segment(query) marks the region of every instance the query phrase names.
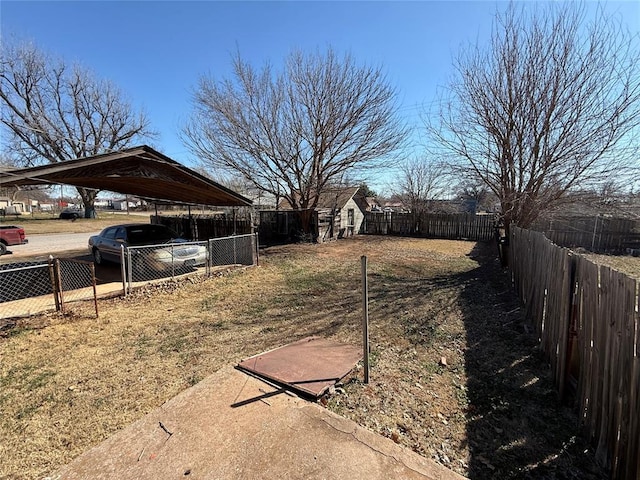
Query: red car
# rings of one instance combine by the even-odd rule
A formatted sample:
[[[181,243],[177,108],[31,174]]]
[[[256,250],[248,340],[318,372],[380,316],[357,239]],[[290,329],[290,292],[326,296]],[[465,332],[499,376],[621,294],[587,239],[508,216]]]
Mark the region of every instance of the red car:
[[[22,227],[10,225],[0,225],[0,255],[4,255],[7,251],[8,246],[25,244],[29,242],[26,238],[25,231]]]

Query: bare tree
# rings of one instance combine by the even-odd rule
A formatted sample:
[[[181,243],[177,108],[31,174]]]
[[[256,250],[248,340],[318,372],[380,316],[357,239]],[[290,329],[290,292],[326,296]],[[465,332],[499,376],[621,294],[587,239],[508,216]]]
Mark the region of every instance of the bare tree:
[[[147,118],[142,112],[136,113],[120,91],[110,82],[96,79],[89,71],[79,66],[69,67],[64,61],[52,59],[31,43],[3,43],[0,53],[0,120],[8,134],[3,146],[22,166],[30,166],[45,162],[52,163],[120,150],[130,145],[139,138],[152,136]],[[85,207],[85,217],[94,216],[94,199],[98,191],[77,187],[78,192]]]
[[[498,201],[494,193],[481,181],[470,182],[468,180],[459,184],[457,188],[458,195],[456,196],[463,202],[473,202],[477,210],[494,211]]]
[[[294,209],[306,210],[315,208],[321,193],[326,186],[340,181],[347,172],[364,171],[381,166],[390,160],[405,140],[408,132],[397,117],[396,92],[389,86],[381,68],[359,67],[351,56],[340,57],[330,48],[326,53],[304,54],[296,51],[288,56],[283,71],[275,74],[268,64],[258,71],[236,55],[233,61],[234,79],[217,80],[203,75],[193,97],[195,109],[193,117],[183,130],[183,139],[191,151],[212,168],[247,179],[258,189],[279,198],[285,198]]]
[[[447,188],[446,178],[443,174],[442,166],[435,162],[420,158],[416,158],[405,161],[401,166],[396,185],[393,189],[394,196],[400,198],[404,204],[410,208],[412,213],[419,217],[422,213],[429,212],[432,208],[434,200],[441,199]]]
[[[496,16],[490,45],[486,49],[478,46],[462,53],[456,60],[456,74],[449,87],[449,98],[443,103],[437,120],[428,126],[440,145],[444,146],[459,176],[482,180],[499,198],[503,220],[507,228],[512,223],[526,228],[544,211],[571,199],[570,192],[577,188],[594,188],[616,176],[622,177],[637,164],[637,142],[633,140],[640,122],[640,56],[634,42],[615,20],[599,10],[594,21],[587,24],[584,6],[571,2],[562,6],[556,4],[516,6],[512,3],[504,13]]]

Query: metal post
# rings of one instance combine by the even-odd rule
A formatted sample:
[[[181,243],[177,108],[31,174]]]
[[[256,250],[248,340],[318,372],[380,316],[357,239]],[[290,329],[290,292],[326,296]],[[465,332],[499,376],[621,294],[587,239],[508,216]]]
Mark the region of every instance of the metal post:
[[[51,282],[52,286],[52,290],[54,298],[55,303],[56,311],[60,311],[61,308],[60,303],[58,289],[57,285],[58,283],[55,272],[54,267],[54,257],[51,255],[49,255],[48,263]]]
[[[257,231],[254,236],[255,246],[255,265],[258,266],[259,266],[259,235]]]
[[[171,279],[174,280],[175,278],[175,264],[176,262],[174,252],[174,244],[172,243],[170,249],[171,247]]]
[[[368,326],[369,319],[368,316],[368,291],[367,268],[367,257],[363,255],[361,259],[362,287],[363,317],[363,348],[364,370],[364,383],[369,384],[369,349]]]
[[[123,244],[121,244],[121,275],[123,286],[123,296],[125,296],[126,298],[127,292],[126,283],[126,279],[125,264],[126,266],[125,257],[125,248]]]
[[[54,269],[57,280],[56,283],[58,290],[60,302],[60,310],[64,315],[65,311],[63,289],[61,271],[60,266],[60,262],[57,257],[54,261]]]
[[[237,236],[236,238],[235,233],[234,231],[234,236],[232,237],[233,243],[233,263],[234,265],[238,263],[237,258]]]
[[[596,235],[597,229],[598,217],[596,214],[594,225],[594,229],[592,238],[591,251],[592,252],[596,251],[594,249]]]
[[[94,304],[95,308],[96,318],[99,318],[98,308],[97,297],[97,288],[96,284],[95,265],[92,261],[89,265],[92,282],[93,291],[94,297]]]

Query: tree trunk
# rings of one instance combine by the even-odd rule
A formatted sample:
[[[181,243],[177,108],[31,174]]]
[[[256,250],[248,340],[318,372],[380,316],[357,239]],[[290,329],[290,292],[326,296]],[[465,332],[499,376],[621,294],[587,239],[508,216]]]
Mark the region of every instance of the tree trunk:
[[[78,186],[77,190],[82,200],[84,207],[84,218],[96,218],[95,205],[95,199],[98,193],[98,191],[86,189]]]
[[[312,231],[312,221],[315,210],[313,209],[303,209],[298,211],[299,213],[301,224],[302,233],[306,235],[311,235],[313,242],[317,238],[316,232]]]

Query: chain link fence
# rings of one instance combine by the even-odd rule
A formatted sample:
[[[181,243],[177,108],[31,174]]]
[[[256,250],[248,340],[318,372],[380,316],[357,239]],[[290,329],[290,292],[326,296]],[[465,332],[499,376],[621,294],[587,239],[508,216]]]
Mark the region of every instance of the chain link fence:
[[[74,259],[61,259],[54,259],[54,267],[55,277],[59,283],[59,287],[57,290],[59,296],[60,310],[64,313],[70,303],[88,299],[92,299],[96,317],[98,317],[95,265],[91,262]]]
[[[208,242],[182,242],[169,244],[153,245],[138,247],[129,247],[124,249],[124,257],[125,273],[129,284],[168,278],[173,278],[198,271],[208,274]]]
[[[94,308],[96,319],[98,315],[96,278],[94,263],[75,259],[51,257],[49,261],[16,263],[0,265],[0,319],[28,316],[53,310],[65,313],[73,302],[75,308]],[[240,265],[249,266],[258,264],[258,248],[257,233],[212,239],[204,242],[186,242],[138,247],[121,248],[121,276],[125,295],[134,285],[197,273],[209,275],[213,267]],[[85,300],[93,300],[92,304]]]
[[[252,265],[257,264],[257,236],[254,234],[243,235],[219,238],[209,240],[208,244],[210,263],[211,266],[235,265]]]
[[[93,263],[70,259],[60,259],[51,257],[47,262],[23,262],[0,265],[0,319],[29,316],[53,310],[65,313],[65,307],[68,303],[83,300],[92,299],[96,318],[98,314],[96,296],[96,281]]]
[[[204,242],[186,242],[136,247],[123,248],[122,255],[123,274],[128,292],[137,284],[197,273],[209,275],[212,267],[238,265],[257,265],[258,261],[257,240],[257,234],[241,235],[211,239]]]
[[[21,262],[16,263],[0,265],[0,319],[22,316],[27,316],[36,313],[57,308],[54,295],[53,270],[53,265],[48,262]]]

